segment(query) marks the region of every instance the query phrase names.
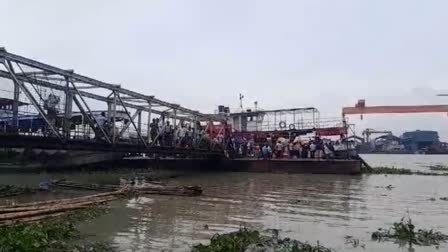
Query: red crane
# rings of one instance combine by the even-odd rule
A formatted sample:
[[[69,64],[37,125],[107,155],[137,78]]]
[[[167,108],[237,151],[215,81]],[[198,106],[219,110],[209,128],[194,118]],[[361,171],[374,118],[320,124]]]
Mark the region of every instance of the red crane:
[[[365,106],[365,100],[358,100],[357,104],[353,107],[344,107],[342,111],[343,116],[351,114],[374,114],[395,113],[448,113],[448,105],[418,105],[396,106]]]

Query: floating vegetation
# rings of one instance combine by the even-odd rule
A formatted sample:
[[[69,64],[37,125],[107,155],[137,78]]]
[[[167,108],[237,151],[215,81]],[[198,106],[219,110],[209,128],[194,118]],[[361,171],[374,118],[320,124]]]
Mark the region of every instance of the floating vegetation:
[[[192,248],[192,252],[229,252],[252,251],[271,251],[294,252],[330,252],[331,250],[322,246],[317,243],[317,245],[313,245],[294,240],[288,238],[280,239],[278,236],[278,230],[270,236],[266,235],[262,235],[257,231],[250,230],[246,228],[240,228],[240,231],[223,234],[217,234],[211,238],[210,245],[206,245],[200,244],[196,245]]]
[[[360,247],[364,249],[366,245],[365,244],[361,244],[359,239],[356,239],[351,236],[345,236],[346,241],[345,244],[349,244],[355,248]]]
[[[430,165],[432,166],[428,166],[430,170],[435,171],[448,171],[448,166],[444,165]]]
[[[388,167],[374,167],[376,168],[368,169],[363,169],[362,172],[364,174],[382,174],[389,175],[387,174],[394,175],[413,175],[432,176],[448,176],[448,173],[439,173],[431,172],[413,171],[409,169],[402,168]]]
[[[432,230],[419,229],[415,232],[415,227],[412,223],[412,219],[408,217],[406,218],[402,218],[400,222],[394,223],[392,227],[388,229],[384,229],[380,228],[377,232],[372,233],[372,239],[378,241],[384,241],[391,240],[402,243],[408,243],[410,247],[413,245],[430,246],[434,245],[436,246],[440,245],[440,243],[448,241],[448,236],[440,232]]]
[[[375,167],[371,169],[364,171],[364,173],[369,174],[400,174],[411,175],[414,173],[409,169],[398,168],[392,167]]]
[[[448,176],[448,173],[442,173],[426,172],[417,171],[412,174],[416,175],[429,176]]]
[[[23,194],[32,193],[36,191],[36,190],[31,188],[18,186],[10,185],[0,185],[0,198],[2,198],[20,195]]]
[[[16,223],[5,225],[0,225],[0,251],[4,252],[15,251],[96,251],[100,252],[105,251],[113,251],[113,248],[107,244],[103,243],[84,241],[81,236],[75,225],[79,221],[89,219],[104,212],[103,209],[92,208],[75,212],[68,216],[44,222],[24,223]]]
[[[389,190],[391,190],[396,187],[393,187],[390,183],[389,185],[384,187],[382,186],[377,186],[374,188],[383,188]]]

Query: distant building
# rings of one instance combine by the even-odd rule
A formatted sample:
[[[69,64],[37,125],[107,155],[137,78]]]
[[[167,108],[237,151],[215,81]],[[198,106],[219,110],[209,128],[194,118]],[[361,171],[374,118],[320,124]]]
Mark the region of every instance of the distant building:
[[[406,132],[402,135],[401,140],[403,144],[407,150],[414,151],[433,148],[436,146],[440,145],[440,143],[439,136],[437,131],[422,131],[418,130],[416,131]]]

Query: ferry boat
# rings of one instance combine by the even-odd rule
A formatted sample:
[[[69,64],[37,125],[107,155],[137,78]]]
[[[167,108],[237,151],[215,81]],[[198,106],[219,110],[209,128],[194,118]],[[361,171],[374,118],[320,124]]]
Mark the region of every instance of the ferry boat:
[[[287,144],[292,141],[302,141],[307,142],[317,137],[321,139],[325,138],[335,143],[332,157],[322,158],[300,158],[282,157],[265,160],[255,156],[251,156],[241,155],[241,152],[231,159],[228,165],[223,165],[225,170],[260,172],[314,173],[323,174],[356,174],[361,172],[361,166],[363,162],[358,156],[355,150],[355,145],[346,137],[348,133],[348,129],[347,125],[342,118],[321,118],[319,110],[313,107],[269,110],[259,109],[240,109],[235,112],[231,112],[229,107],[220,105],[216,114],[226,120],[228,129],[230,128],[232,138],[238,144],[245,144],[250,141],[257,145],[262,146],[266,143],[275,144],[280,139]],[[210,131],[216,135],[221,129],[222,125],[218,124]]]

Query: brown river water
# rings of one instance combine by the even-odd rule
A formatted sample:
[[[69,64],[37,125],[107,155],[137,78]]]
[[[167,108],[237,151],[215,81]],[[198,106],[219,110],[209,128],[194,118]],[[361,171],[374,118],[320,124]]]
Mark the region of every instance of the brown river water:
[[[241,225],[259,230],[274,229],[280,230],[280,236],[321,244],[338,251],[448,251],[448,246],[443,244],[439,247],[402,247],[392,242],[375,242],[370,239],[371,233],[381,227],[387,227],[409,214],[417,228],[433,228],[448,234],[448,202],[438,198],[448,196],[448,176],[382,175],[366,175],[360,176],[338,175],[229,173],[203,173],[186,175],[167,180],[169,184],[200,185],[205,189],[203,195],[198,197],[150,196],[111,202],[111,212],[79,227],[89,238],[112,243],[120,251],[189,251],[192,245],[199,242],[205,242],[216,233],[236,231]],[[367,162],[374,166],[385,165],[427,171],[429,165],[448,164],[448,155],[363,155]],[[60,178],[62,174],[0,174],[0,184],[22,184],[33,185],[45,178]],[[105,183],[115,182],[125,174],[97,172],[79,173],[63,174],[70,179],[79,181]],[[360,241],[360,248],[346,242],[345,236],[352,236]],[[66,197],[66,193],[57,195],[31,196],[43,198]],[[19,200],[31,200],[28,196]],[[392,189],[384,188],[392,184]],[[436,198],[436,202],[429,199]]]

